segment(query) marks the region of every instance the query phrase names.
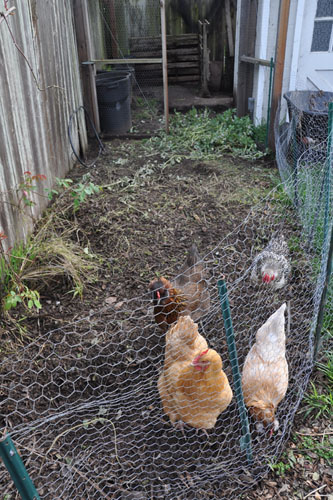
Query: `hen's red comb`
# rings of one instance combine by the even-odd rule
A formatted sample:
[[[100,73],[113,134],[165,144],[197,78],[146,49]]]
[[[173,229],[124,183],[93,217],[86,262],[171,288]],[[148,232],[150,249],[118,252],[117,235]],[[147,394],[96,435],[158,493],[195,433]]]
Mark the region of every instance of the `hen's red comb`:
[[[203,351],[198,355],[194,358],[193,362],[194,364],[199,362],[200,358],[204,355],[207,354],[207,353],[209,349],[207,349]]]

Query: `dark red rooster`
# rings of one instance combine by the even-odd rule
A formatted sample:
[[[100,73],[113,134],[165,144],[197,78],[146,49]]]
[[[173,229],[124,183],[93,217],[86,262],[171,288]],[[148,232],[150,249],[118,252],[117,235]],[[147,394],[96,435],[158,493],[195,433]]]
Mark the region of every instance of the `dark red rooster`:
[[[185,263],[181,269],[179,275],[171,282],[163,277],[154,280],[150,283],[149,288],[152,294],[155,321],[163,331],[167,330],[169,326],[177,321],[179,316],[190,315],[194,321],[198,321],[200,317],[208,312],[210,305],[210,297],[208,289],[208,284],[205,278],[205,268],[195,244],[193,244],[190,249]]]

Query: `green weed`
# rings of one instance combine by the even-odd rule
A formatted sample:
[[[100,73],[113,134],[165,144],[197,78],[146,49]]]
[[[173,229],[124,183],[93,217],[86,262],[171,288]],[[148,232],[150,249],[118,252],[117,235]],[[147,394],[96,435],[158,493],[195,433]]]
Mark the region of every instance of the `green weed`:
[[[234,109],[228,110],[221,114],[212,115],[208,110],[200,111],[194,108],[185,114],[176,112],[170,119],[170,131],[168,135],[162,130],[159,137],[154,137],[145,143],[146,151],[157,151],[161,154],[162,158],[172,164],[179,162],[184,158],[213,160],[219,158],[223,153],[228,153],[236,157],[252,160],[263,157],[265,153],[259,150],[255,141],[255,128],[248,116],[238,118]]]
[[[309,451],[316,454],[319,457],[323,459],[329,464],[331,464],[333,460],[333,440],[332,436],[325,436],[319,441],[315,440],[312,436],[300,436],[300,441],[298,445],[299,450],[312,462],[313,458],[305,452]]]
[[[86,198],[101,191],[102,187],[93,183],[94,182],[89,181],[90,174],[86,174],[79,183],[73,186],[73,180],[64,178],[62,179],[56,177],[56,184],[60,189],[54,189],[47,190],[48,197],[51,201],[55,195],[59,195],[61,190],[62,191],[64,190],[69,192],[73,199],[73,206],[75,212],[80,206],[80,205],[86,201]]]
[[[311,382],[311,392],[307,393],[304,397],[304,402],[306,403],[307,407],[302,410],[306,417],[309,416],[313,417],[315,419],[322,417],[332,418],[333,412],[333,394],[330,390],[319,392],[313,382]]]
[[[292,450],[287,451],[289,452],[285,452],[281,455],[281,459],[280,461],[275,463],[273,462],[269,462],[269,466],[271,470],[280,476],[284,476],[286,472],[287,472],[294,467],[294,466],[297,462],[296,458]]]
[[[253,135],[254,133],[254,139],[257,144],[265,144],[266,138],[267,127],[265,123],[262,124],[254,127]]]
[[[159,105],[157,99],[149,99],[143,98],[136,96],[133,100],[133,120],[146,121],[151,120],[152,118],[157,116],[158,110]]]

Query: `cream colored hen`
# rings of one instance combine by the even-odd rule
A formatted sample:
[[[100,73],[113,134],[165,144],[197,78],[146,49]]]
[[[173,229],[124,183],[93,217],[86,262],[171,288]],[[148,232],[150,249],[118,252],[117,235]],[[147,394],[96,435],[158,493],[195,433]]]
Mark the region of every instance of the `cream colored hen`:
[[[285,395],[288,387],[288,366],[285,354],[285,321],[284,314],[287,304],[283,304],[275,313],[271,315],[264,325],[259,329],[256,335],[256,341],[247,355],[244,365],[242,376],[242,384],[245,403],[248,408],[251,415],[258,421],[257,426],[258,431],[262,431],[264,426],[273,425],[273,430],[277,430],[279,426],[279,422],[275,417],[276,408]]]

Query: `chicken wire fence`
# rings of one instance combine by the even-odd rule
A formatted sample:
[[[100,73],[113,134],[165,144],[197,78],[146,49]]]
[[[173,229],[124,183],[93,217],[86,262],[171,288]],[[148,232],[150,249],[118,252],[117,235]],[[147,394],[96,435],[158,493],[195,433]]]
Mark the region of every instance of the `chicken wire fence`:
[[[288,194],[299,216],[303,226],[303,231],[307,239],[307,248],[314,246],[320,251],[328,228],[330,196],[330,176],[332,133],[332,117],[329,124],[329,106],[333,101],[333,92],[315,91],[291,91],[284,95],[288,105],[289,122],[279,123],[280,112],[279,108],[275,125],[276,149],[276,158],[281,178],[285,183]]]
[[[162,408],[157,382],[163,367],[165,351],[165,335],[154,319],[151,297],[147,284],[147,294],[91,311],[87,317],[49,332],[2,361],[0,373],[3,430],[9,432],[40,495],[46,499],[152,499],[239,498],[268,471],[270,465],[280,454],[289,435],[294,417],[307,385],[313,365],[314,337],[325,277],[330,231],[326,231],[321,249],[313,243],[322,237],[327,207],[331,216],[330,192],[327,188],[327,164],[311,166],[300,161],[297,166],[299,175],[298,219],[293,196],[295,183],[293,171],[289,176],[283,171],[284,184],[278,186],[250,211],[240,226],[228,235],[202,259],[210,304],[208,310],[196,320],[201,334],[222,359],[223,368],[233,392],[233,398],[218,418],[214,427],[204,432],[188,425],[181,429],[174,428]],[[235,389],[236,380],[233,376],[217,284],[223,274],[226,280],[239,367],[242,372],[246,356],[254,343],[257,331],[277,309],[286,303],[286,356],[289,368],[289,381],[287,393],[277,407],[278,430],[258,432],[255,419],[249,416],[250,443],[244,448],[243,431]],[[286,242],[289,251],[288,260],[291,270],[280,289],[265,283],[253,271],[258,263],[258,257],[273,237]],[[15,495],[7,470],[1,465],[0,480],[2,496]],[[311,218],[319,217],[313,236],[309,240],[309,230]],[[287,131],[278,139],[288,153]],[[249,463],[249,445],[253,459]]]

